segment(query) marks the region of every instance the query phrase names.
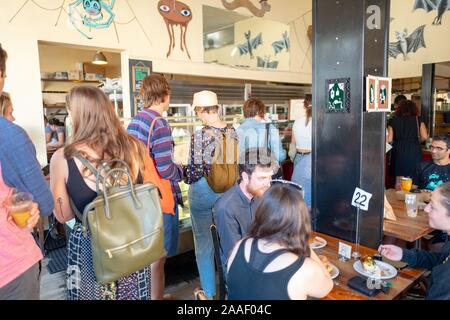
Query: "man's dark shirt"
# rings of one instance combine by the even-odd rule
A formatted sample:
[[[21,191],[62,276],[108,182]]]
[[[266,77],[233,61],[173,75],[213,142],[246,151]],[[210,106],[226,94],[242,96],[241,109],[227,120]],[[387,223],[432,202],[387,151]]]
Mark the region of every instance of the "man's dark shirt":
[[[439,186],[449,181],[450,181],[450,164],[442,166],[436,164],[432,161],[426,161],[421,163],[417,166],[416,175],[416,180],[414,183],[421,189],[427,189],[433,191]]]

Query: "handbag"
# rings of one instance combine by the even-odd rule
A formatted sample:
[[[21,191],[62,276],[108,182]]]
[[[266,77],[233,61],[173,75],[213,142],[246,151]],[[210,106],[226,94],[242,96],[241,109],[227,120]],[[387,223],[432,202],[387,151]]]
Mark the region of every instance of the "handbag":
[[[157,171],[155,163],[153,159],[150,155],[151,153],[150,140],[153,130],[155,124],[158,119],[162,119],[161,117],[157,117],[152,121],[149,132],[147,144],[147,153],[144,159],[144,164],[145,170],[143,174],[143,178],[144,182],[150,182],[157,186],[160,192],[161,200],[161,208],[163,213],[170,214],[174,214],[175,205],[175,201],[173,195],[172,188],[169,180],[163,179]]]
[[[76,155],[83,165],[97,177],[96,185],[97,197],[85,207],[81,218],[83,229],[83,234],[86,238],[89,230],[91,241],[92,255],[96,278],[99,283],[105,284],[113,282],[140,270],[165,256],[164,241],[163,218],[158,191],[155,185],[149,183],[133,185],[129,167],[126,163],[120,160],[113,160],[103,163],[99,170],[95,169],[89,161],[80,155]],[[125,174],[127,178],[127,185],[123,186],[119,182]],[[118,167],[110,169],[111,163],[119,163],[123,168]],[[80,214],[71,201],[72,209],[79,218]],[[108,180],[111,176],[113,182],[108,184]],[[105,176],[100,175],[105,170]]]

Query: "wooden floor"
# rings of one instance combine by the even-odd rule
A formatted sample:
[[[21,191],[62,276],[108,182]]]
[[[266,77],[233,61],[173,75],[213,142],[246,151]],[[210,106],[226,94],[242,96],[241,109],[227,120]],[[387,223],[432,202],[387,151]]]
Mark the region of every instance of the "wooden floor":
[[[41,285],[41,300],[66,300],[66,294],[65,271],[53,274],[50,274],[47,269],[48,259],[44,259],[42,264]],[[165,293],[167,298],[171,300],[194,300],[194,296],[193,293],[195,288],[200,286],[199,281],[199,277],[191,281],[181,281],[166,288]]]

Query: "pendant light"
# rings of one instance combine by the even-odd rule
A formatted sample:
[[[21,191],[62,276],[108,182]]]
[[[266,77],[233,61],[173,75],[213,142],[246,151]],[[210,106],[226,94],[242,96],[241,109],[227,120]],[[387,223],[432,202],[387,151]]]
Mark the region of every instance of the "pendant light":
[[[106,65],[108,63],[106,58],[105,56],[102,52],[98,51],[97,51],[92,62],[93,64],[100,65]]]

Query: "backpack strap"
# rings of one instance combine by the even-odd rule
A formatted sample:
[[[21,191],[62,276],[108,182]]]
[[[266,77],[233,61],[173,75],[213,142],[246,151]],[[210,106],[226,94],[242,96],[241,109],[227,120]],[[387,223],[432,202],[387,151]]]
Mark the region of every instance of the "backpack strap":
[[[266,131],[266,147],[269,151],[271,149],[270,146],[270,123],[266,123],[265,125]]]
[[[149,152],[149,154],[151,150],[150,141],[153,131],[154,126],[157,120],[162,119],[164,119],[161,117],[158,117],[154,118],[151,124],[149,131],[147,143],[147,149]]]

